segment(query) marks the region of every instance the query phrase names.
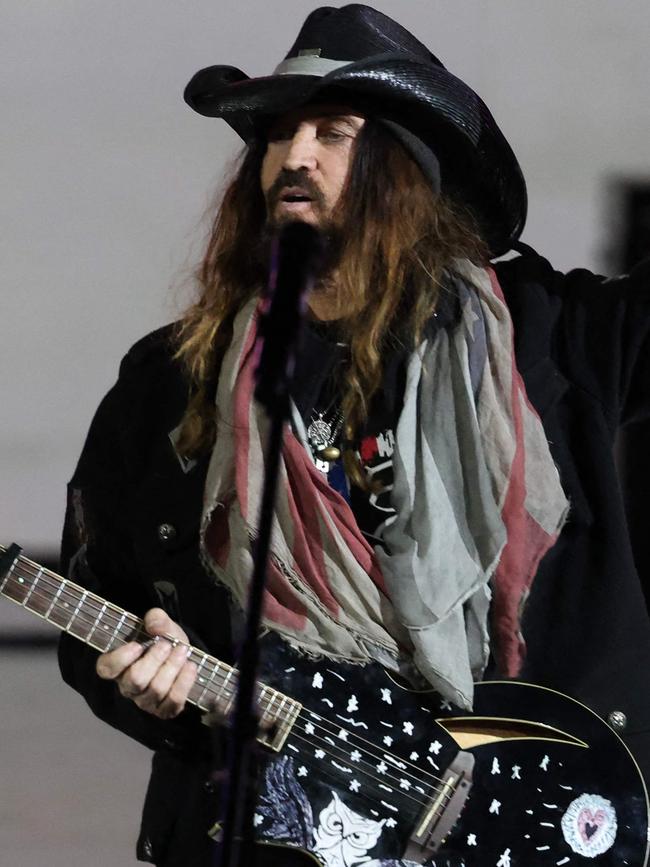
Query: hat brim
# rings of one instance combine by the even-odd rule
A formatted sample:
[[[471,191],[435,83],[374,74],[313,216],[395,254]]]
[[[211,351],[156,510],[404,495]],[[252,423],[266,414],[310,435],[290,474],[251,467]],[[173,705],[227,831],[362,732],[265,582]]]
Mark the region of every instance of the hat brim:
[[[444,68],[388,53],[343,66],[322,77],[290,74],[250,78],[234,67],[214,66],[201,70],[190,81],[185,91],[185,100],[195,111],[206,116],[223,118],[247,142],[257,135],[264,120],[315,100],[335,102],[357,108],[364,113],[393,121],[405,127],[431,147],[440,162],[443,191],[459,198],[472,210],[494,257],[508,251],[523,229],[527,208],[526,188],[521,170],[513,152],[486,106],[474,91]]]

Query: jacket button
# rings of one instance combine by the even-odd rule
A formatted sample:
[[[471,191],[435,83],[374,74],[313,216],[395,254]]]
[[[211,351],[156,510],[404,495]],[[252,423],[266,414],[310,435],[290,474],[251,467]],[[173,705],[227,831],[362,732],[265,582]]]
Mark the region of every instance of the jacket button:
[[[162,523],[157,530],[159,539],[163,542],[168,542],[175,538],[176,534],[176,528],[172,524],[166,523]]]
[[[623,731],[627,725],[627,718],[625,713],[619,710],[613,710],[608,716],[608,721],[611,727],[616,731]]]

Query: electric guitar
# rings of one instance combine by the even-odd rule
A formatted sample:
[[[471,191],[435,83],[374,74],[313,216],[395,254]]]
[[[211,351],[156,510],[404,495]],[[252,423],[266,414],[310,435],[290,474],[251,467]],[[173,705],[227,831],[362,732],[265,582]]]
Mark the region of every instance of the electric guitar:
[[[578,702],[552,690],[509,681],[477,684],[474,713],[463,712],[444,701],[433,691],[412,691],[377,664],[362,666],[302,657],[275,635],[266,635],[262,650],[264,683],[259,685],[259,708],[264,726],[259,738],[265,754],[254,821],[257,842],[296,848],[322,867],[404,867],[420,863],[432,867],[615,867],[644,867],[648,862],[648,798],[638,767],[622,740],[602,719]],[[18,545],[0,549],[0,594],[103,653],[130,641],[150,641],[139,618],[20,555]],[[238,671],[197,648],[188,648],[189,659],[198,666],[189,701],[225,722],[234,703]]]

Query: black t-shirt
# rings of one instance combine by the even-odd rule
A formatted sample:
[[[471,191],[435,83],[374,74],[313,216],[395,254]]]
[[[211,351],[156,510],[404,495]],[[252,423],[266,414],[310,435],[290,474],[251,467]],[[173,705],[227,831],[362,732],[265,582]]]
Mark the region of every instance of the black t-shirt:
[[[349,502],[360,530],[372,545],[380,544],[382,530],[394,517],[395,511],[391,503],[395,433],[404,395],[407,365],[410,352],[406,344],[395,341],[395,346],[386,353],[381,387],[373,397],[365,425],[358,435],[355,447],[360,462],[371,485],[365,490],[347,482],[340,459],[322,468],[331,483]],[[347,345],[341,341],[337,324],[310,320],[306,323],[298,352],[292,392],[292,396],[306,428],[321,415],[331,422],[333,432],[349,353]],[[432,340],[438,328],[453,324],[458,314],[456,298],[448,294],[441,298],[437,312],[425,328],[425,336]]]

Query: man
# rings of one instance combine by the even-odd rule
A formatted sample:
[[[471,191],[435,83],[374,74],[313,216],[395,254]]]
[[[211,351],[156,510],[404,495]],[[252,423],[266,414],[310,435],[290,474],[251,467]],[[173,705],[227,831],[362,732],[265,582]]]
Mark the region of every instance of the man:
[[[251,382],[257,299],[267,279],[269,238],[284,223],[299,219],[319,228],[327,241],[326,262],[314,292],[292,393],[296,411],[283,448],[283,469],[264,625],[304,652],[364,663],[376,658],[396,667],[414,661],[421,677],[461,708],[472,706],[472,680],[497,671],[565,691],[595,709],[622,733],[644,769],[650,772],[650,706],[645,673],[650,662],[650,632],[643,590],[633,568],[611,451],[617,424],[650,411],[650,305],[647,272],[610,282],[581,271],[561,276],[532,251],[489,270],[488,261],[515,246],[525,221],[526,189],[513,153],[481,100],[399,24],[366,6],[318,9],[307,18],[292,49],[273,75],[255,80],[228,66],[201,70],[187,86],[186,101],[201,114],[225,118],[248,144],[238,173],[226,193],[197,276],[201,295],[180,323],[143,338],[125,357],[118,382],[100,406],[71,485],[62,556],[75,580],[145,618],[148,633],[180,640],[143,647],[133,642],[101,656],[64,636],[60,653],[63,676],[102,718],[156,751],[138,850],[140,859],[163,865],[209,863],[210,849],[203,831],[214,819],[209,734],[186,700],[197,673],[183,645],[188,641],[229,662],[245,599],[259,496],[264,419],[251,401]]]

